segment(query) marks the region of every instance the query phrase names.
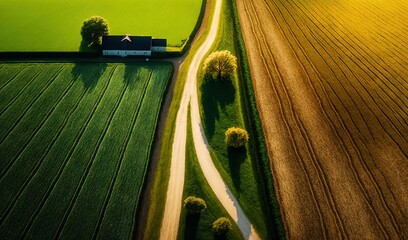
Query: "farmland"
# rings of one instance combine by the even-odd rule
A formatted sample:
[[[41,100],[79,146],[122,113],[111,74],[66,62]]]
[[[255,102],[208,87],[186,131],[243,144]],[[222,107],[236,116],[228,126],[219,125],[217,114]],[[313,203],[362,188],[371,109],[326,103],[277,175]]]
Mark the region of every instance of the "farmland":
[[[346,1],[341,0],[325,1],[296,0],[292,1],[246,0],[237,1],[242,29],[249,59],[258,106],[263,124],[264,131],[287,238],[296,239],[344,238],[363,239],[390,238],[408,238],[408,200],[407,196],[408,176],[408,123],[408,72],[406,68],[408,61],[408,26],[406,20],[407,1],[370,1],[366,0]]]
[[[41,0],[37,1],[21,0],[17,1],[11,0],[1,0],[0,5],[0,36],[0,51],[78,51],[81,43],[80,29],[84,19],[94,15],[101,15],[109,21],[111,34],[151,35],[155,37],[167,38],[170,45],[179,45],[183,39],[187,39],[193,30],[200,12],[202,0],[176,0],[168,1],[164,0],[148,1],[141,0],[99,1],[83,1],[79,0],[61,1],[55,1]]]
[[[5,239],[28,238],[53,239],[88,239],[92,238],[115,239],[131,239],[134,229],[137,208],[163,95],[172,72],[171,64],[165,63],[140,64],[135,63],[0,63],[0,172],[0,236]]]

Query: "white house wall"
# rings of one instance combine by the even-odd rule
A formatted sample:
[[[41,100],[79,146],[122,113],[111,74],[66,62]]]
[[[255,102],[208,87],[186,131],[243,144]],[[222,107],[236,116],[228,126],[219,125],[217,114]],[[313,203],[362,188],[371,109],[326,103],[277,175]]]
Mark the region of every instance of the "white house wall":
[[[151,52],[153,51],[141,51],[123,50],[103,50],[103,55],[106,56],[123,56],[121,57],[130,56],[151,56]]]
[[[153,51],[151,52],[166,52],[166,47],[152,46],[151,50]]]

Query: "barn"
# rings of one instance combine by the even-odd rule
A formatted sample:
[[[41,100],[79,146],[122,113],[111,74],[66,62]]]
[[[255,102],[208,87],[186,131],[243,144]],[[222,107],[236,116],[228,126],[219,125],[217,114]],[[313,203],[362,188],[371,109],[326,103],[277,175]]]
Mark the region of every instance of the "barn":
[[[128,35],[122,36],[108,35],[102,37],[102,54],[105,56],[119,56],[123,57],[130,56],[151,56],[153,52],[165,52],[167,43],[166,39],[157,39],[150,36],[134,36]]]

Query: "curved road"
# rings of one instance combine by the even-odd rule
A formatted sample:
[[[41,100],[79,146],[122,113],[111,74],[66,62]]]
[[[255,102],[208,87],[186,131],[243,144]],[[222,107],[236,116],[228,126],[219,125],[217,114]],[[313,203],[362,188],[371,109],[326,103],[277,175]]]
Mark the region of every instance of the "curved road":
[[[209,151],[209,147],[201,122],[198,100],[197,89],[197,72],[204,56],[210,49],[215,40],[218,30],[222,4],[222,0],[217,0],[209,34],[196,53],[190,66],[188,71],[187,80],[184,89],[182,98],[176,119],[176,126],[172,151],[172,156],[170,170],[170,177],[165,206],[165,210],[160,234],[160,238],[167,240],[177,239],[178,230],[182,201],[182,196],[184,187],[185,165],[186,140],[187,132],[187,112],[191,103],[191,117],[193,132],[194,143],[199,163],[210,186],[224,207],[237,224],[245,239],[260,239],[260,238],[243,211],[238,202],[222,179],[215,166],[211,158]]]

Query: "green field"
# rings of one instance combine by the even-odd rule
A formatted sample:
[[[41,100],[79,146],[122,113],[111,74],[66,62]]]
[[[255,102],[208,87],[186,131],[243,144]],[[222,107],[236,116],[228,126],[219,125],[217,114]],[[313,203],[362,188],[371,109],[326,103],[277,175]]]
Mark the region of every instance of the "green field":
[[[4,239],[31,238],[40,239],[89,239],[93,238],[112,239],[131,239],[134,229],[138,200],[145,174],[162,99],[172,71],[172,65],[164,63],[141,64],[133,63],[117,64],[105,63],[2,63],[0,67],[0,193],[0,236]]]
[[[22,0],[1,0],[0,5],[0,51],[78,51],[81,42],[80,31],[83,20],[94,15],[101,15],[109,21],[111,34],[151,35],[155,37],[167,38],[170,45],[175,45],[179,44],[190,35],[197,21],[200,11],[202,0],[155,0],[151,1],[137,0],[126,0],[112,1],[102,0],[98,1],[64,0],[55,1],[43,0],[36,1]]]

